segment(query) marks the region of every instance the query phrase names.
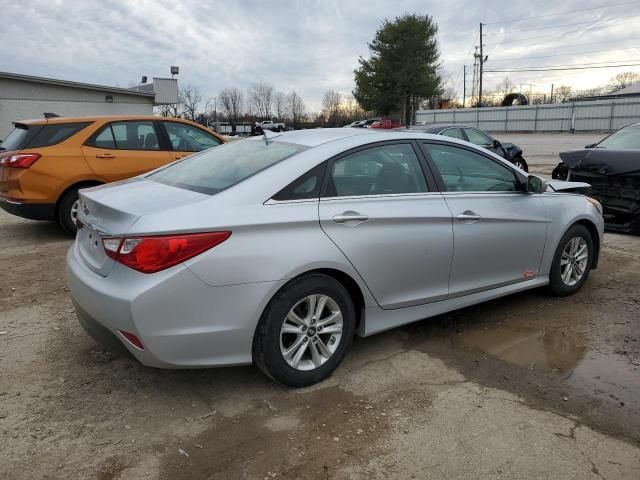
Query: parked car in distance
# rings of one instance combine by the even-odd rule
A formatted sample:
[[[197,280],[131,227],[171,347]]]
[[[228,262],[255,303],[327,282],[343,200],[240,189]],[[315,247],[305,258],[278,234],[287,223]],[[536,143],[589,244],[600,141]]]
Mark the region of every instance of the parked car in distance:
[[[528,172],[528,165],[524,158],[522,149],[516,145],[512,143],[501,142],[493,138],[485,132],[474,127],[454,124],[432,124],[434,125],[412,126],[409,128],[412,130],[455,138],[468,141],[499,155],[526,172]]]
[[[373,118],[371,118],[363,121],[363,122],[361,125],[362,128],[369,128],[372,124],[381,120],[381,118],[377,117]]]
[[[361,128],[364,126],[365,120],[361,120],[359,121],[355,121],[349,124],[344,126],[343,128]]]
[[[399,122],[394,122],[393,120],[387,119],[382,119],[382,120],[374,122],[369,126],[369,128],[376,129],[390,129],[401,128],[404,126]]]
[[[568,151],[560,153],[561,161],[552,172],[552,179],[579,181],[589,183],[591,187],[589,195],[601,202],[604,212],[605,225],[608,230],[629,233],[640,233],[640,123],[636,123],[624,127],[609,135],[599,142],[585,146],[583,150]]]
[[[29,219],[57,221],[68,234],[75,234],[75,222],[78,206],[78,191],[83,188],[129,178],[152,170],[196,152],[225,143],[224,139],[203,126],[183,119],[148,116],[102,116],[69,118],[60,117],[14,122],[14,129],[0,146],[0,207],[12,214]]]
[[[543,182],[487,150],[456,139],[420,133],[338,128],[305,130],[248,139],[205,151],[168,167],[131,180],[80,191],[79,232],[67,258],[67,278],[80,324],[102,344],[125,348],[146,366],[184,368],[255,363],[264,373],[282,383],[297,387],[312,384],[328,376],[342,361],[356,332],[360,337],[523,290],[547,285],[555,296],[576,293],[597,265],[604,225],[597,200],[561,191],[585,185],[566,182]]]
[[[264,130],[278,131],[279,132],[283,131],[287,128],[286,127],[285,123],[274,123],[274,122],[270,120],[266,120],[259,123],[260,127]]]

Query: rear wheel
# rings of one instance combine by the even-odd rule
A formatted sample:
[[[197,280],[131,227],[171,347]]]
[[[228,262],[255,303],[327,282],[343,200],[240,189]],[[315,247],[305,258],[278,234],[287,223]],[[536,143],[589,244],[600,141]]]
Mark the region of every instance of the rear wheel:
[[[550,275],[550,289],[552,293],[558,296],[566,296],[574,293],[581,288],[581,287],[588,278],[593,260],[594,249],[593,244],[593,239],[588,229],[582,225],[576,224],[571,227],[565,234],[560,241],[553,259]]]
[[[341,362],[351,344],[355,329],[355,313],[352,301],[347,291],[339,282],[328,276],[321,274],[310,274],[296,279],[282,289],[269,304],[262,316],[255,335],[253,350],[254,361],[263,372],[280,383],[294,387],[302,387],[316,383],[329,376]]]
[[[79,201],[78,188],[73,188],[67,191],[59,203],[57,214],[57,222],[68,236],[75,236],[76,232],[76,221],[78,210]]]
[[[528,166],[526,162],[522,156],[520,155],[519,155],[513,159],[513,164],[526,172],[528,172]]]

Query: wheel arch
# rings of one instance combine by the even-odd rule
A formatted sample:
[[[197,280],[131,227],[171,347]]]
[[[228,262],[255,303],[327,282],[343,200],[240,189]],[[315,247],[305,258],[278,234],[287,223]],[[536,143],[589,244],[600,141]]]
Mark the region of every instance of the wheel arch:
[[[598,265],[600,250],[601,241],[599,233],[597,228],[594,223],[587,219],[580,219],[573,223],[569,228],[570,228],[574,225],[581,225],[585,227],[590,233],[592,237],[593,241],[594,248],[592,264],[591,268],[596,269]]]
[[[82,180],[84,181],[79,181],[72,184],[66,187],[61,193],[56,201],[55,208],[55,213],[54,211],[55,218],[58,218],[59,208],[63,198],[65,197],[67,193],[73,189],[78,188],[86,188],[101,185],[104,183],[97,180]]]

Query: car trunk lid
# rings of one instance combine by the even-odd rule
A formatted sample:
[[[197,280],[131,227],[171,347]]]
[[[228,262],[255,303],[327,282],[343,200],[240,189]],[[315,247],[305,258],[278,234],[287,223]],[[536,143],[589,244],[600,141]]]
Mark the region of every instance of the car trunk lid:
[[[78,218],[84,225],[77,232],[76,247],[80,256],[89,268],[102,276],[107,276],[111,271],[116,261],[106,255],[102,241],[106,237],[122,237],[141,216],[168,210],[207,199],[207,195],[139,178],[81,190],[79,194]]]

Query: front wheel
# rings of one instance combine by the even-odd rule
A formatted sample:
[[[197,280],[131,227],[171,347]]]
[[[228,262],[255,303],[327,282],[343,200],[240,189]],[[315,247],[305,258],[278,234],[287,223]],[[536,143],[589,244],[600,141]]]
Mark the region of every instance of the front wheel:
[[[559,296],[567,296],[577,292],[588,278],[592,266],[594,249],[592,236],[588,229],[582,225],[576,224],[571,227],[564,235],[559,243],[555,253],[550,273],[550,282],[549,287],[552,294]]]
[[[321,274],[309,274],[294,280],[277,293],[265,310],[258,326],[254,340],[253,351],[254,361],[263,372],[274,380],[291,387],[302,387],[314,384],[328,377],[342,361],[351,344],[355,330],[355,310],[349,294],[342,285],[331,277]]]
[[[522,156],[520,155],[519,155],[513,159],[513,164],[517,167],[525,171],[526,172],[528,172],[528,166],[526,162]]]

